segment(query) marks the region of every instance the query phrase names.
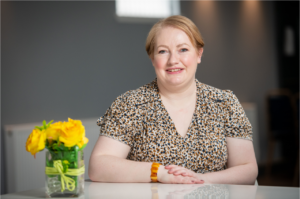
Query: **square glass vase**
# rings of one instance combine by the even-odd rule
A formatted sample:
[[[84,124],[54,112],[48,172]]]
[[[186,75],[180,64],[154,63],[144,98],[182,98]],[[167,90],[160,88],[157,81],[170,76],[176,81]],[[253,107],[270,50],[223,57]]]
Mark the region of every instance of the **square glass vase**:
[[[84,173],[77,175],[79,169],[84,167],[84,155],[83,150],[60,151],[46,150],[46,174],[45,179],[46,197],[51,198],[60,197],[81,197],[84,193]],[[59,167],[61,169],[56,169]],[[61,173],[63,174],[56,174]]]

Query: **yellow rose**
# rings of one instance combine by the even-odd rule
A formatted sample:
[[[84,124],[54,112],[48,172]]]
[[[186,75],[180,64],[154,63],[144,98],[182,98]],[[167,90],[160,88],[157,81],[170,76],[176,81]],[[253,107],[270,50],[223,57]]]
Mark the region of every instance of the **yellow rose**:
[[[57,122],[53,124],[50,125],[46,130],[46,136],[48,140],[58,140],[59,135],[60,136],[62,129],[62,125],[64,124],[60,121],[58,122]]]
[[[45,130],[33,129],[33,130],[29,136],[26,142],[26,150],[31,153],[35,158],[35,154],[40,151],[44,149],[45,147],[46,135]]]
[[[59,141],[65,143],[63,144],[67,147],[71,147],[81,143],[82,139],[84,139],[85,135],[85,129],[80,120],[73,120],[69,118],[68,121],[69,122],[64,122],[62,125],[62,129],[61,134],[59,137]]]
[[[79,143],[77,144],[79,148],[82,148],[83,145],[88,143],[89,140],[87,139],[89,138],[83,137]]]

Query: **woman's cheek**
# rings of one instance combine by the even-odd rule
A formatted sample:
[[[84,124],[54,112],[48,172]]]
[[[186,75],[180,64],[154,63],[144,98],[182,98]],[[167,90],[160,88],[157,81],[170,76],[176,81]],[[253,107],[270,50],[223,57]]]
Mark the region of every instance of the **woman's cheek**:
[[[159,59],[154,60],[155,67],[158,69],[163,69],[165,67],[166,63],[166,59],[162,58],[157,58]]]
[[[188,56],[184,56],[186,57],[182,57],[182,63],[187,67],[191,66],[192,64],[193,66],[193,59],[192,59]]]

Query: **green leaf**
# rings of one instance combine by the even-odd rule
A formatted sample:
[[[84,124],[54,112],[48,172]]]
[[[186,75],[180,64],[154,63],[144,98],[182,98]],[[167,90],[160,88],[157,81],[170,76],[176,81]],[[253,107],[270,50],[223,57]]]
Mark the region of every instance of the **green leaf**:
[[[81,151],[85,148],[87,144],[85,144],[78,150]]]
[[[36,126],[35,127],[35,128],[41,130],[42,132],[43,128],[42,127]]]
[[[76,160],[76,153],[78,152],[72,151],[67,151],[69,152],[65,152],[67,159],[70,163],[77,161]]]
[[[46,122],[47,121],[43,120],[43,126],[45,130],[46,128]]]
[[[47,129],[51,124],[53,121],[52,119],[47,125],[46,122],[47,121],[43,120],[43,125],[41,126],[36,126],[34,127],[42,131],[43,130]]]
[[[74,163],[73,161],[71,164],[70,162],[69,168],[75,168]]]
[[[48,128],[51,124],[53,121],[52,119],[47,125],[46,127]]]
[[[53,143],[52,145],[52,149],[56,151],[59,151],[59,148],[58,143]]]
[[[70,163],[66,164],[64,163],[66,162],[62,161],[63,169],[64,174],[66,172],[67,172],[69,165],[68,164]]]
[[[61,142],[59,146],[59,149],[62,151],[68,151],[68,147],[66,147],[65,148],[64,143]]]
[[[62,152],[61,151],[57,151],[56,157],[57,159],[55,160],[62,160],[64,156]]]
[[[74,147],[75,152],[79,151],[79,148],[76,144]]]
[[[50,160],[46,159],[46,166],[49,167],[53,167],[53,161],[48,161]]]

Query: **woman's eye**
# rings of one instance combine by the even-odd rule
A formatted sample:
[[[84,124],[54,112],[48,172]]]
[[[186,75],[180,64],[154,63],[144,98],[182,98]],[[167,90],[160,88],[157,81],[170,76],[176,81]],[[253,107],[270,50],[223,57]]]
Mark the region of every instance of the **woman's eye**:
[[[182,51],[180,52],[185,52],[189,50],[185,48],[184,48],[180,50]]]
[[[162,54],[166,52],[165,50],[161,50],[160,49],[159,54]]]

